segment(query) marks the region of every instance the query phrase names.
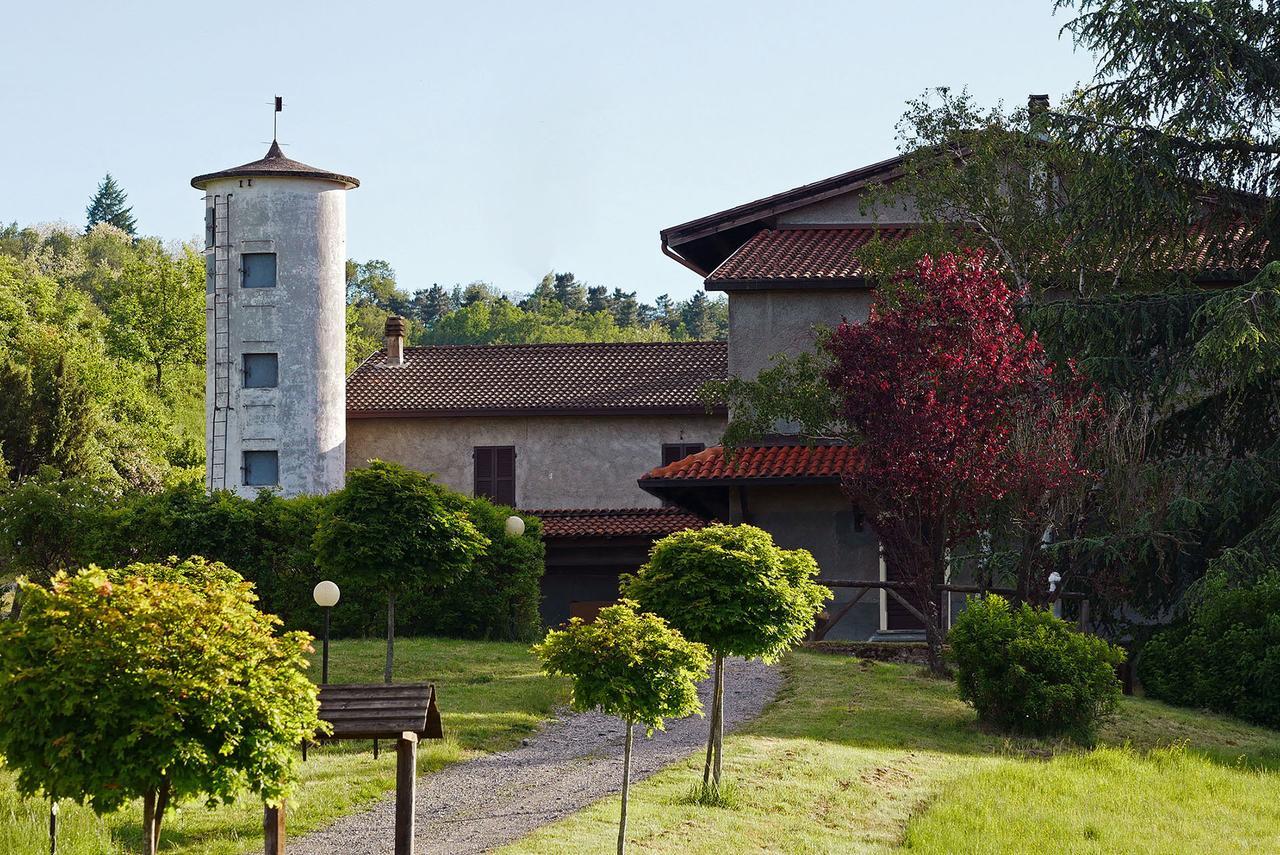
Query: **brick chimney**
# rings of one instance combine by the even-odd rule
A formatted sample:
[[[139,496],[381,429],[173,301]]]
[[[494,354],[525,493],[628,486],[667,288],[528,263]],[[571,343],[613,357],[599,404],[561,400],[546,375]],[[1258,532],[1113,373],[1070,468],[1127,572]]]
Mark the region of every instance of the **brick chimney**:
[[[385,325],[385,342],[386,356],[385,365],[389,367],[401,367],[404,363],[404,343],[407,325],[403,317],[392,315],[387,318]]]

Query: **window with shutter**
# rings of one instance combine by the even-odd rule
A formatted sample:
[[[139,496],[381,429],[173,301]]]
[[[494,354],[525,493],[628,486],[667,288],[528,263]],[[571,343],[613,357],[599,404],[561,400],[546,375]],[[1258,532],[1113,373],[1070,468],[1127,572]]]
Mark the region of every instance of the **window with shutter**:
[[[473,495],[486,497],[499,504],[515,506],[516,502],[515,470],[514,466],[515,454],[515,446],[486,446],[473,448],[474,470]]]

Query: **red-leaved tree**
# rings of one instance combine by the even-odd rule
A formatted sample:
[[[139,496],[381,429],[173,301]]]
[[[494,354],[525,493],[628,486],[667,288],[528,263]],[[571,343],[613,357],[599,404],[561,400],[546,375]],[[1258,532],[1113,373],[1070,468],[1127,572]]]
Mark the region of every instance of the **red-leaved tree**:
[[[866,323],[841,323],[825,344],[834,363],[827,373],[841,418],[858,447],[854,468],[844,477],[844,491],[875,526],[887,566],[901,587],[889,591],[925,628],[932,670],[942,672],[943,619],[936,586],[944,582],[950,548],[991,527],[997,512],[1030,542],[1018,585],[1029,593],[1037,548],[1056,497],[1069,493],[1092,475],[1083,461],[1101,414],[1100,404],[1069,366],[1059,369],[1049,361],[1035,336],[1026,334],[1014,315],[1015,295],[979,252],[925,258],[880,294]]]

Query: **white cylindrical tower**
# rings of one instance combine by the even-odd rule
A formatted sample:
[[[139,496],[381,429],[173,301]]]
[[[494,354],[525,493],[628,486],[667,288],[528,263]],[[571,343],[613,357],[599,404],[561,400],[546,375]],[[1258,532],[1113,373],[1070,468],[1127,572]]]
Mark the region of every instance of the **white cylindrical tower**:
[[[358,186],[357,179],[308,166],[285,157],[275,141],[264,159],[191,179],[193,187],[205,191],[207,297],[206,482],[210,490],[227,489],[249,497],[266,487],[286,496],[327,493],[342,487],[345,471],[345,333],[346,191]]]

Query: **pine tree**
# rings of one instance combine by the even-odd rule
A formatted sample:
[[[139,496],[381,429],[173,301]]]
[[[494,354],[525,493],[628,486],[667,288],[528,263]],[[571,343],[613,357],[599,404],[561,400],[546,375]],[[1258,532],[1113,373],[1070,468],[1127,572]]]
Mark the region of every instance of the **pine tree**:
[[[122,230],[132,237],[136,235],[136,221],[132,214],[132,208],[126,206],[127,195],[110,173],[106,173],[86,211],[87,215],[86,233],[99,223],[107,223]]]
[[[714,336],[714,324],[711,317],[709,302],[705,293],[699,290],[686,302],[680,308],[680,318],[689,337],[696,340],[711,340]]]
[[[553,286],[556,300],[566,309],[581,311],[586,308],[586,289],[583,283],[577,280],[572,272],[554,273]]]
[[[593,313],[609,311],[611,306],[608,289],[606,286],[589,286],[587,289],[586,304],[586,310]]]

